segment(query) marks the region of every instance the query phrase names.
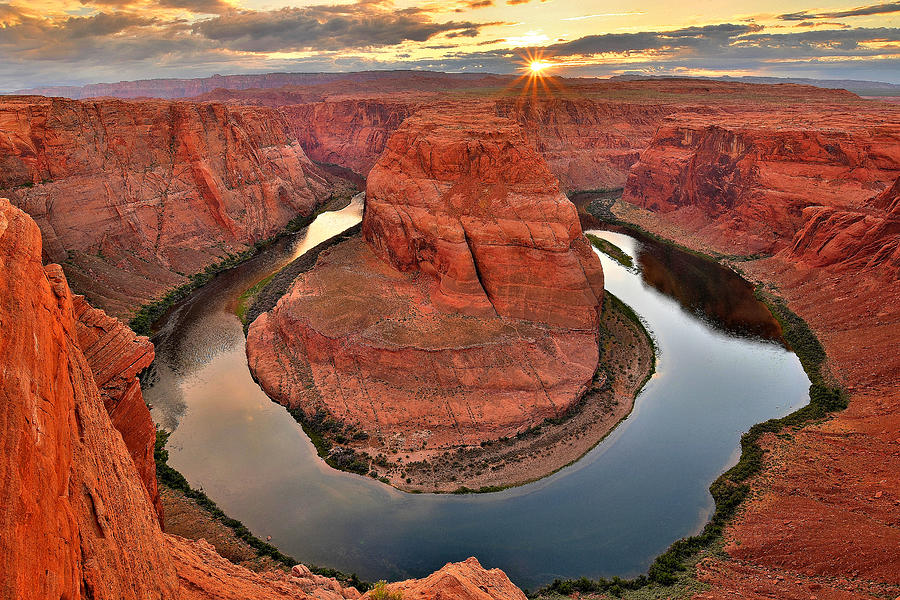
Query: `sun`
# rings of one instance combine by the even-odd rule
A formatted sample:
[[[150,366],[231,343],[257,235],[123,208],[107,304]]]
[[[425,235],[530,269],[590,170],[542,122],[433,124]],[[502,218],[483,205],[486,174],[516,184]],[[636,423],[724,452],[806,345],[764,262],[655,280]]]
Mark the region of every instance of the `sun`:
[[[538,60],[533,60],[529,63],[528,67],[532,74],[539,75],[552,64],[544,60],[536,59]]]

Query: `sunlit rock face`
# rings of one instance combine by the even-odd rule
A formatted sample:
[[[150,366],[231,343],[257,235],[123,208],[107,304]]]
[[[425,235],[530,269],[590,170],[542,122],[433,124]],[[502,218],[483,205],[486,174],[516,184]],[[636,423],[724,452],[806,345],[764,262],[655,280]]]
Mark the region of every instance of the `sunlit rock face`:
[[[384,154],[369,175],[363,236],[378,256],[402,272],[420,271],[436,279],[431,302],[454,312],[476,316],[501,316],[580,329],[594,329],[603,286],[601,266],[582,233],[574,206],[560,193],[558,183],[534,148],[525,141],[516,123],[479,110],[434,110],[411,117],[391,139]]]
[[[629,176],[622,199],[643,208],[669,214],[671,218],[701,231],[710,241],[748,253],[774,253],[785,248],[814,215],[823,216],[818,209],[836,210],[879,218],[884,209],[877,206],[872,197],[896,179],[900,166],[899,110],[873,110],[868,119],[860,116],[863,107],[841,106],[760,109],[746,106],[738,110],[719,111],[708,114],[674,114],[667,117]]]
[[[574,206],[559,192],[558,183],[515,123],[478,108],[422,111],[404,122],[369,175],[362,239],[349,239],[321,255],[315,268],[300,276],[272,312],[263,315],[249,327],[247,350],[251,368],[266,391],[278,401],[311,415],[321,410],[370,434],[368,443],[428,451],[510,435],[562,412],[578,399],[593,376],[598,361],[597,326],[604,285],[601,266],[581,232]]]

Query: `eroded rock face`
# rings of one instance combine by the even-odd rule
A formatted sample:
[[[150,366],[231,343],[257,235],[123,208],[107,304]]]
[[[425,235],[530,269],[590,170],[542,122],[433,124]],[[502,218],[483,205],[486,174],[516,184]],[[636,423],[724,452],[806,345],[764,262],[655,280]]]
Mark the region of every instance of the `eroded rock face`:
[[[386,151],[370,174],[362,239],[349,239],[321,255],[315,268],[299,277],[274,310],[259,317],[248,330],[247,353],[251,368],[268,394],[287,406],[300,408],[308,417],[322,412],[369,433],[369,447],[429,451],[508,436],[564,411],[580,397],[593,375],[598,361],[597,316],[604,288],[601,266],[582,235],[574,207],[558,190],[557,183],[514,122],[478,110],[450,116],[439,110],[410,117],[389,142]]]
[[[629,170],[639,159],[641,151],[648,146],[661,119],[676,108],[669,104],[661,103],[642,104],[622,102],[597,101],[586,98],[534,98],[528,96],[497,101],[495,109],[498,115],[508,117],[517,121],[545,159],[565,190],[582,190],[600,188],[620,188],[624,186]]]
[[[94,379],[112,423],[122,436],[161,523],[165,520],[157,486],[154,452],[156,429],[142,395],[137,375],[152,363],[154,356],[154,347],[147,337],[135,335],[133,331],[122,322],[89,305],[82,295],[73,295],[72,300],[79,347],[90,365]],[[55,286],[68,286],[59,265],[48,265],[46,269],[49,277]]]
[[[315,160],[342,165],[362,175],[367,175],[383,151],[390,136],[417,107],[416,103],[391,100],[349,100],[344,100],[285,106],[281,109],[290,123],[297,138],[308,155]]]
[[[327,195],[326,176],[310,162],[280,113],[264,107],[227,107],[220,104],[154,101],[128,102],[113,100],[79,101],[33,97],[9,97],[0,102],[0,191],[33,217],[42,230],[46,258],[64,264],[72,286],[90,294],[90,299],[114,315],[128,315],[132,309],[232,251],[240,251],[255,241],[272,235],[298,214],[310,214]]]
[[[497,315],[578,329],[596,330],[598,308],[603,290],[602,269],[581,231],[575,208],[560,192],[557,181],[514,123],[482,111],[448,107],[410,117],[392,137],[384,154],[369,174],[363,236],[378,256],[402,272],[420,271],[436,280],[430,299],[437,306],[466,315],[488,317]]]
[[[710,115],[673,114],[668,117],[629,175],[623,200],[655,212],[673,213],[672,218],[702,231],[709,241],[736,248],[742,253],[773,253],[783,249],[814,214],[821,219],[822,212],[804,210],[815,206],[858,213],[860,219],[873,206],[870,200],[886,181],[896,179],[900,157],[900,111],[879,111],[863,117],[863,107],[852,109],[835,105],[827,110],[800,109],[762,112],[747,108]]]
[[[48,278],[41,263],[40,231],[31,219],[4,200],[0,200],[0,319],[4,333],[0,338],[0,401],[0,448],[0,533],[0,596],[7,598],[171,598],[177,596],[178,582],[157,519],[124,441],[111,424],[89,365],[77,343],[78,333],[71,295],[63,281]]]
[[[893,184],[859,209],[842,209],[823,206],[814,206],[804,210],[805,224],[795,237],[789,255],[798,261],[816,267],[841,264],[846,268],[860,269],[883,276],[887,280],[896,280],[900,272],[900,176]]]

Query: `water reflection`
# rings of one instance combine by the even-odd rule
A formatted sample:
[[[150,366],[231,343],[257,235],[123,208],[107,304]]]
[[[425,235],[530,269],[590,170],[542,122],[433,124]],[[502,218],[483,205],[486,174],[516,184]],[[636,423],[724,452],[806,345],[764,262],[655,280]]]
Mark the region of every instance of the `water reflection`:
[[[742,336],[751,335],[764,339],[780,341],[782,337],[781,327],[764,305],[754,297],[752,285],[730,270],[721,267],[703,258],[684,252],[672,252],[661,244],[647,240],[641,240],[637,256],[643,280],[662,293],[677,300],[684,309],[708,321],[711,325],[729,333]]]

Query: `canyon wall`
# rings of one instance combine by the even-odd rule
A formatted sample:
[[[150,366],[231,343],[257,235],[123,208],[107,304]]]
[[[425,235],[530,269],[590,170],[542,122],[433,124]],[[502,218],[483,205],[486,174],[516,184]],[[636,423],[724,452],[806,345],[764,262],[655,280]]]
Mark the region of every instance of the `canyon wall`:
[[[673,110],[672,106],[662,103],[646,104],[600,101],[584,98],[532,98],[527,96],[496,101],[495,108],[497,114],[516,120],[539,151],[565,190],[610,189],[623,187],[630,169],[637,162],[642,150],[648,146],[661,119]]]
[[[0,199],[0,290],[0,319],[4,332],[0,339],[2,365],[0,428],[0,568],[4,575],[0,584],[0,598],[171,598],[177,596],[178,578],[150,501],[121,435],[113,428],[94,380],[92,369],[78,345],[78,329],[71,295],[57,269],[51,269],[49,278],[42,265],[40,233],[31,218]]]
[[[669,117],[630,174],[618,215],[653,232],[698,249],[745,257],[734,265],[749,278],[776,292],[811,326],[827,351],[829,371],[850,395],[849,407],[829,420],[792,432],[789,437],[764,436],[766,470],[754,483],[754,495],[726,534],[726,558],[706,559],[699,567],[700,578],[714,586],[702,598],[806,597],[870,597],[881,594],[895,595],[900,587],[900,527],[895,506],[900,500],[900,455],[896,433],[900,428],[900,355],[897,351],[897,333],[900,329],[900,249],[900,111],[875,103],[848,110],[840,105],[819,112],[784,109],[763,114],[755,110],[703,119],[678,115]]]
[[[290,123],[294,134],[308,155],[314,160],[342,165],[362,175],[367,175],[384,149],[388,138],[417,107],[414,103],[388,100],[348,100],[284,106],[280,108]]]
[[[117,100],[77,101],[31,97],[11,97],[0,100],[0,192],[34,218],[43,232],[45,259],[62,263],[71,284],[111,314],[121,316],[228,254],[274,234],[296,215],[310,215],[329,194],[328,177],[309,161],[281,113],[262,107],[155,101],[127,102]]]
[[[367,433],[366,441],[355,444],[376,453],[394,447],[424,456],[447,448],[508,436],[564,411],[580,397],[593,377],[598,362],[597,327],[604,282],[599,261],[581,232],[575,208],[560,192],[557,182],[516,124],[478,106],[465,111],[427,110],[406,119],[369,175],[362,239],[351,239],[321,254],[314,269],[300,276],[273,310],[262,315],[249,327],[247,349],[251,369],[269,395],[287,406],[300,408],[308,418],[323,412]]]
[[[138,399],[125,413],[148,412],[134,383],[134,370],[152,356],[152,346],[143,338],[134,338],[123,326],[71,293],[58,265],[42,266],[41,234],[33,219],[0,198],[0,324],[4,333],[0,338],[0,501],[0,598],[6,600],[41,600],[52,598],[107,600],[245,600],[341,600],[358,598],[360,592],[298,566],[291,572],[253,572],[222,559],[205,540],[192,541],[162,533],[148,492],[139,454],[128,444],[134,432],[113,426],[125,403]],[[465,562],[447,565],[425,580],[402,582],[411,597],[433,596],[451,590],[461,600],[517,599],[525,598],[500,570],[484,570],[473,558]]]
[[[799,109],[722,111],[705,115],[677,113],[667,117],[629,175],[623,200],[654,212],[672,213],[672,219],[691,223],[691,228],[701,230],[705,238],[741,254],[774,253],[789,245],[793,237],[816,213],[820,221],[824,214],[806,210],[818,206],[832,210],[870,213],[874,219],[882,209],[870,201],[888,181],[893,181],[900,169],[900,134],[896,115],[873,110],[869,114],[859,108],[835,106],[816,111],[807,106]]]

